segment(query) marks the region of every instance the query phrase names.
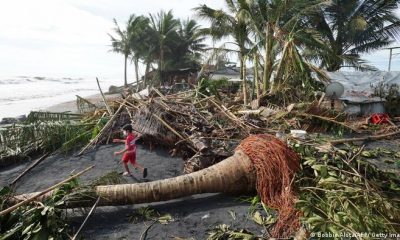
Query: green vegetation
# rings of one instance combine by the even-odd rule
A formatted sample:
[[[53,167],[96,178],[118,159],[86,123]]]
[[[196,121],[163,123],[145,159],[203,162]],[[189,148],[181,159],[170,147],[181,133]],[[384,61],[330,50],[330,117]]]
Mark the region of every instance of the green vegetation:
[[[57,189],[50,198],[47,199],[43,202],[36,202],[32,204],[21,207],[9,214],[0,217],[0,239],[5,240],[14,240],[24,239],[28,240],[33,239],[47,239],[60,240],[69,238],[69,231],[67,222],[65,221],[66,217],[66,211],[58,207],[64,204],[64,200],[69,193],[78,185],[77,180],[73,180]],[[12,193],[11,188],[5,187],[0,190],[0,210],[4,210],[6,205],[4,205],[8,198]]]
[[[0,239],[5,240],[24,239],[28,240],[41,239],[49,239],[58,240],[69,239],[71,234],[71,229],[68,222],[68,210],[61,208],[67,201],[76,201],[81,197],[89,194],[93,194],[93,190],[97,185],[112,184],[120,184],[125,182],[121,175],[114,171],[112,171],[87,184],[80,184],[76,178],[56,189],[49,198],[41,202],[35,202],[22,206],[10,213],[0,217]],[[7,187],[3,187],[0,191],[0,211],[5,210],[9,205],[8,201],[14,194],[11,188]],[[157,220],[161,223],[165,223],[173,219],[168,215],[158,216]]]
[[[174,17],[172,11],[166,12],[162,11],[157,14],[150,14],[149,17],[141,16],[131,15],[124,29],[122,30],[114,18],[115,26],[114,30],[116,37],[110,34],[112,45],[112,51],[123,54],[125,62],[125,85],[127,85],[126,71],[128,58],[131,57],[135,66],[136,80],[138,84],[139,78],[138,74],[139,68],[139,61],[141,61],[146,65],[145,74],[145,80],[144,85],[149,84],[146,81],[150,70],[156,63],[159,82],[153,82],[154,85],[163,83],[167,78],[163,75],[167,71],[172,71],[180,69],[191,68],[200,69],[200,52],[206,47],[203,43],[204,37],[200,35],[199,26],[195,20],[181,20]]]
[[[125,29],[121,30],[116,21],[116,37],[111,36],[113,51],[124,54],[126,70],[127,59],[131,57],[137,71],[139,60],[146,65],[145,84],[148,84],[147,79],[150,69],[157,69],[157,75],[151,77],[163,83],[167,78],[164,73],[185,68],[200,69],[202,54],[206,48],[203,42],[207,36],[222,43],[221,47],[210,49],[219,54],[232,53],[236,54],[240,63],[240,79],[246,79],[246,66],[251,62],[255,67],[254,71],[258,77],[253,85],[257,86],[257,97],[259,86],[263,94],[277,95],[275,99],[294,94],[293,88],[297,89],[295,98],[288,97],[288,101],[313,98],[311,91],[319,89],[320,85],[316,84],[314,73],[321,81],[326,78],[322,70],[335,71],[345,67],[352,67],[362,70],[375,69],[359,56],[360,54],[372,52],[388,45],[399,36],[400,24],[399,18],[394,13],[398,6],[398,0],[368,0],[364,1],[354,0],[336,0],[332,1],[320,0],[257,0],[253,1],[237,0],[226,0],[226,9],[213,9],[204,4],[193,9],[198,17],[209,21],[211,26],[200,29],[199,25],[193,20],[182,21],[173,16],[172,11],[150,14],[149,17],[132,15],[129,19]],[[249,91],[247,82],[243,81],[243,94],[245,106],[248,102]],[[140,78],[136,71],[136,79]]]
[[[227,79],[212,80],[204,78],[202,78],[198,83],[198,85],[196,89],[196,97],[209,96],[216,96],[220,101],[221,99],[221,95],[220,97],[219,91],[223,88],[227,88],[229,84]]]
[[[28,117],[28,121],[20,124],[14,124],[10,126],[5,126],[0,128],[0,160],[16,157],[21,158],[32,155],[39,152],[53,152],[57,150],[65,152],[76,150],[91,139],[95,137],[108,120],[101,118],[98,121],[90,119],[82,118],[82,116],[60,113],[44,113],[32,112]]]
[[[302,154],[304,159],[302,172],[296,184],[299,186],[300,198],[296,206],[304,213],[304,221],[312,232],[330,232],[335,234],[346,233],[355,234],[365,232],[399,232],[400,229],[398,225],[400,213],[400,203],[395,197],[400,195],[400,178],[394,174],[385,173],[371,164],[364,160],[361,156],[364,155],[360,148],[351,147],[344,150],[338,150],[323,154],[320,153],[311,147],[298,145],[297,149]]]
[[[322,153],[312,144],[293,143],[292,146],[302,157],[301,171],[297,175],[294,183],[299,193],[298,200],[296,206],[302,213],[301,220],[305,229],[312,233],[320,232],[339,236],[332,238],[339,239],[342,234],[356,235],[355,239],[367,239],[359,233],[399,233],[400,200],[397,198],[400,194],[400,178],[397,174],[385,172],[368,162],[366,158],[385,156],[398,157],[398,153],[385,149],[376,149],[372,151],[367,151],[359,147],[348,146],[344,149],[337,149]],[[250,203],[249,218],[268,229],[275,223],[274,210],[267,208],[257,196],[241,199],[241,201]],[[235,239],[257,239],[255,234],[248,233],[241,237],[242,230],[230,230],[228,225],[220,225],[209,232],[211,239],[228,239],[228,235]],[[368,239],[373,238],[369,235]]]

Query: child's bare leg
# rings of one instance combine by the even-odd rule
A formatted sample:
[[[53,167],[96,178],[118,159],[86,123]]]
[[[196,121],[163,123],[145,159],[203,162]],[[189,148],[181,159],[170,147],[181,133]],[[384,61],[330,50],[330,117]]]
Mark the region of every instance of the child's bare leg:
[[[144,167],[140,165],[135,162],[136,163],[132,163],[132,164],[135,168],[139,168],[143,174],[143,178],[146,178],[147,176],[147,168],[144,168]]]
[[[131,174],[129,169],[128,164],[127,162],[123,162],[124,167],[126,171],[126,173],[130,175]]]
[[[140,165],[135,162],[136,163],[131,163],[134,168],[139,168],[141,171],[142,173],[144,171],[144,167]]]

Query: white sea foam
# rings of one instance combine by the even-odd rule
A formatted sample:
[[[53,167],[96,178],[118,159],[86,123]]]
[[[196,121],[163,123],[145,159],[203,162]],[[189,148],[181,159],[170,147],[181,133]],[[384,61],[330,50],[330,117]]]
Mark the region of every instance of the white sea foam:
[[[57,78],[38,76],[17,76],[15,77],[0,77],[0,120],[4,117],[15,117],[20,115],[27,114],[32,110],[41,110],[51,106],[57,104],[67,101],[72,101],[76,99],[76,95],[86,97],[98,93],[98,89],[95,77],[85,78],[76,77],[78,78],[64,77]],[[107,91],[109,86],[114,85],[119,86],[123,84],[123,80],[115,78],[99,78],[103,91]]]

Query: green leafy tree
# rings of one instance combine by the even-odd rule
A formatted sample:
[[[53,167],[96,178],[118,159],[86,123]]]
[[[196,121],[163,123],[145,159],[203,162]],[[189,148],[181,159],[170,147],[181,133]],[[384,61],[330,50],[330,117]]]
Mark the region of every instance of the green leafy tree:
[[[167,12],[162,11],[155,15],[150,14],[150,27],[152,31],[151,35],[152,37],[152,42],[155,46],[154,47],[154,54],[157,59],[159,77],[162,84],[163,78],[163,72],[165,68],[165,57],[167,53],[172,53],[173,49],[170,47],[173,46],[175,41],[177,41],[179,37],[177,33],[180,24],[179,20],[175,19],[173,15],[171,10]]]
[[[211,25],[209,28],[203,29],[204,34],[211,36],[215,40],[220,40],[229,37],[233,39],[236,46],[237,46],[238,50],[233,50],[238,53],[240,64],[241,71],[240,78],[243,82],[243,86],[244,104],[247,105],[247,98],[248,94],[247,83],[245,74],[246,64],[246,59],[248,52],[248,48],[251,44],[250,34],[252,33],[248,21],[248,15],[244,14],[242,10],[247,6],[247,0],[239,0],[235,1],[231,0],[225,0],[228,10],[228,11],[219,10],[211,8],[206,5],[202,5],[194,9],[200,17],[210,21]]]
[[[121,30],[121,29],[116,20],[117,19],[113,19],[115,25],[114,29],[113,29],[116,35],[116,37],[110,34],[112,50],[114,52],[123,54],[124,58],[124,85],[127,86],[127,64],[128,58],[131,53],[131,46],[130,35],[128,31],[129,26],[129,22],[125,30]]]
[[[143,16],[137,16],[132,14],[128,21],[128,26],[127,30],[130,47],[131,58],[135,68],[135,74],[137,91],[139,88],[139,60],[142,56],[143,52],[143,44],[144,46],[143,40],[146,39],[146,35],[148,31],[149,23],[149,19]]]
[[[361,59],[360,54],[373,52],[391,44],[399,36],[400,30],[400,21],[395,12],[398,8],[399,0],[332,0],[330,4],[323,6],[317,11],[309,17],[308,21],[311,26],[316,28],[321,36],[322,39],[330,48],[314,52],[316,58],[320,60],[321,66],[329,71],[336,71],[343,67],[354,67],[360,69],[371,69],[372,67],[365,65],[365,61]]]
[[[293,70],[309,71],[312,68],[299,67],[291,68],[292,71],[287,72],[282,69],[278,70],[279,67],[284,67],[288,70],[289,65],[282,64],[286,62],[292,63],[298,66],[304,66],[305,63],[302,57],[305,51],[308,47],[312,48],[325,49],[324,44],[319,41],[318,34],[305,23],[306,18],[328,2],[323,0],[257,0],[248,2],[247,5],[242,5],[242,15],[246,16],[248,23],[251,27],[255,37],[255,45],[258,49],[259,55],[264,55],[263,72],[263,94],[267,94],[268,90],[272,90],[282,83],[282,76],[293,76]],[[293,54],[284,54],[284,51],[289,51]],[[286,59],[291,57],[295,59]],[[278,73],[273,76],[274,72]],[[274,81],[273,85],[269,84]],[[313,66],[312,69],[317,70]]]

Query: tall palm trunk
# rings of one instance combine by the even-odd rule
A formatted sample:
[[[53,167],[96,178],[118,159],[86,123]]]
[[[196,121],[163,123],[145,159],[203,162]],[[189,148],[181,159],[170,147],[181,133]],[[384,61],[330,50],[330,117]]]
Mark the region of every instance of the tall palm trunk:
[[[243,51],[241,51],[240,56],[240,61],[241,77],[240,77],[243,82],[243,89],[244,105],[246,106],[248,103],[248,91],[246,75],[247,75],[246,70],[246,57],[243,53]]]
[[[124,85],[126,88],[128,84],[127,83],[127,65],[128,55],[125,55],[124,71]]]
[[[136,90],[138,93],[139,89],[139,63],[138,65],[139,59],[136,57],[134,57],[135,72],[136,82]]]
[[[164,201],[202,193],[217,193],[221,192],[230,193],[247,192],[254,191],[255,187],[255,174],[253,165],[250,159],[243,152],[237,152],[233,156],[210,167],[190,174],[168,179],[145,183],[117,185],[99,186],[95,189],[98,196],[102,197],[103,200],[102,205],[121,205],[159,201]]]
[[[148,82],[147,80],[150,69],[150,66],[151,64],[149,60],[146,64],[144,79],[144,83],[142,84],[144,84],[144,88],[146,88],[148,83]]]
[[[282,52],[282,56],[280,60],[279,64],[276,71],[276,75],[271,87],[271,93],[273,93],[277,92],[280,87],[281,87],[283,78],[284,78],[283,74],[284,70],[283,71],[284,65],[284,63],[287,58],[286,57],[288,53],[288,50],[290,46],[291,42],[286,42],[284,48]]]
[[[274,57],[272,52],[273,44],[273,33],[269,25],[268,24],[266,30],[265,49],[265,60],[264,64],[263,81],[263,92],[264,96],[267,92],[269,87],[270,80],[272,73],[273,63]]]
[[[254,75],[253,73],[254,77],[253,82],[254,82],[253,84],[254,86],[253,91],[254,93],[254,88],[256,93],[256,98],[259,99],[259,90],[258,73],[258,60],[257,51],[254,56]]]
[[[164,56],[164,52],[163,45],[161,45],[160,50],[159,65],[159,70],[160,84],[163,85],[163,66]]]
[[[165,201],[201,193],[249,193],[255,191],[256,181],[256,172],[253,164],[247,155],[240,150],[237,150],[234,155],[208,168],[189,174],[167,179],[143,183],[113,185],[97,186],[94,193],[101,198],[99,205],[108,206],[125,205],[161,201]],[[73,202],[66,202],[67,207],[78,207],[91,206],[95,198],[84,195],[80,200],[75,199]],[[17,202],[38,193],[30,193],[14,197],[13,201]],[[41,201],[53,194],[51,192],[37,199],[37,201]]]

